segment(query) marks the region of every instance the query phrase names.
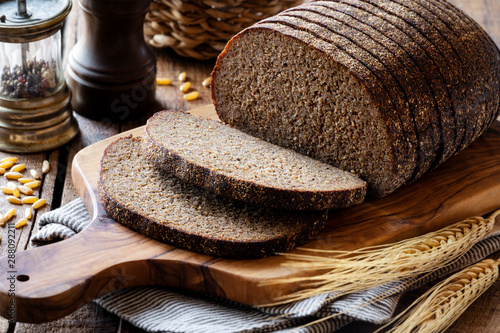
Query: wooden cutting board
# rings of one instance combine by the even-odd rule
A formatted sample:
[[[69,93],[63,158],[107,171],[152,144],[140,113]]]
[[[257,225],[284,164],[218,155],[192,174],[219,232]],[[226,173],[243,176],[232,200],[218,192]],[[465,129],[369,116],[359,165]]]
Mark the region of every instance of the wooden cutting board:
[[[9,271],[9,257],[0,258],[0,315],[8,318],[10,301],[14,298],[18,322],[45,322],[65,316],[99,296],[117,289],[142,285],[173,286],[208,293],[247,304],[254,305],[270,302],[283,294],[297,289],[294,284],[265,287],[259,284],[271,278],[291,276],[302,272],[281,265],[286,261],[282,255],[252,260],[232,260],[211,257],[179,249],[147,238],[117,223],[107,216],[99,202],[97,191],[99,161],[105,147],[116,138],[130,134],[141,136],[143,131],[141,127],[94,144],[82,150],[74,157],[72,174],[74,183],[92,218],[91,225],[72,239],[15,254],[16,273]],[[325,229],[305,247],[323,249],[340,249],[347,250],[395,241],[429,232],[471,216],[486,214],[500,207],[500,122],[498,122],[468,148],[416,182],[383,199],[368,201],[356,207],[331,212]],[[216,115],[212,106],[206,106],[191,113],[216,119]],[[16,276],[15,298],[9,295],[11,274]]]

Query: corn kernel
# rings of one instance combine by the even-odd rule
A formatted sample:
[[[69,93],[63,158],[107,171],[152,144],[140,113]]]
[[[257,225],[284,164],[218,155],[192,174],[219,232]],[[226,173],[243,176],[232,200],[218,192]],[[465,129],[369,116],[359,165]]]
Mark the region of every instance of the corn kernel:
[[[24,176],[21,173],[17,172],[7,172],[6,171],[5,176],[8,179],[12,179],[16,180],[21,178]]]
[[[32,188],[25,186],[21,185],[17,187],[17,190],[21,193],[25,195],[31,196],[33,193],[34,192]]]
[[[183,92],[187,92],[190,88],[191,86],[191,82],[187,81],[189,82],[186,82],[181,85],[180,85],[179,89]]]
[[[25,168],[26,167],[25,164],[18,164],[16,165],[11,168],[11,172],[22,172]]]
[[[39,179],[40,177],[40,176],[37,170],[33,169],[30,170],[30,175],[35,179]]]
[[[12,161],[7,161],[0,163],[0,168],[7,169],[8,169],[14,165],[14,162]]]
[[[186,81],[187,77],[187,73],[185,72],[183,72],[179,74],[178,79],[183,82]]]
[[[18,181],[23,184],[29,183],[35,181],[35,179],[27,178],[19,178]]]
[[[40,208],[45,205],[46,201],[45,199],[40,199],[34,203],[33,204],[32,206],[33,210],[39,209]]]
[[[38,201],[40,199],[34,196],[29,196],[27,197],[22,198],[22,202],[25,204],[32,204]]]
[[[26,219],[22,219],[20,220],[15,224],[15,228],[18,229],[23,227],[27,224],[27,220]]]
[[[14,188],[12,195],[17,198],[20,198],[20,193],[17,187],[15,190]]]
[[[41,185],[41,181],[37,180],[33,181],[32,181],[24,184],[24,186],[34,189],[32,188],[36,188],[40,186]]]
[[[170,85],[172,83],[172,79],[168,78],[157,78],[156,81],[157,84],[160,85]]]
[[[189,93],[188,93],[183,96],[184,100],[188,101],[192,101],[198,98],[199,94],[199,92],[197,91],[193,91]]]
[[[7,158],[2,158],[4,159],[0,160],[0,163],[3,163],[8,161],[11,162],[17,162],[18,158],[16,157],[5,157]]]
[[[32,211],[30,208],[26,208],[25,211],[25,217],[27,220],[31,220],[32,216],[33,216]]]
[[[211,85],[211,77],[208,77],[202,81],[202,85],[205,87],[210,87]]]
[[[0,187],[0,188],[4,193],[5,194],[9,195],[13,195],[13,189],[3,186]]]
[[[48,161],[46,160],[44,160],[42,164],[42,173],[44,173],[44,174],[48,172],[49,172],[50,168],[50,165]]]
[[[4,220],[7,221],[8,221],[14,216],[16,212],[14,208],[12,208],[6,212],[4,216]]]
[[[21,199],[14,196],[10,196],[8,197],[7,198],[7,199],[10,203],[20,205],[22,204],[22,200]]]

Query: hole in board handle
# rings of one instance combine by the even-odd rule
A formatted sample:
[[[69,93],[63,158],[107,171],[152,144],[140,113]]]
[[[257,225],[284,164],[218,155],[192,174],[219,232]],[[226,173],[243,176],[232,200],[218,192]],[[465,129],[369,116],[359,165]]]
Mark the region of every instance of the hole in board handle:
[[[17,278],[17,280],[21,282],[25,282],[29,280],[30,277],[27,275],[18,275]]]

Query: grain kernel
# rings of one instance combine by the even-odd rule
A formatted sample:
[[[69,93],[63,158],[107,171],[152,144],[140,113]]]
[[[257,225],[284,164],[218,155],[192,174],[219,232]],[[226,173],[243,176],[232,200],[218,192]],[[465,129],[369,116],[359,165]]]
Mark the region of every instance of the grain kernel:
[[[35,179],[27,178],[19,178],[18,181],[23,184],[29,183],[35,181]]]
[[[160,85],[170,85],[172,83],[172,79],[168,78],[157,78],[156,81],[157,84]]]
[[[21,197],[20,196],[20,193],[17,187],[15,190],[14,188],[12,195],[17,198]]]
[[[2,159],[1,158],[0,163],[3,163],[8,161],[13,162],[17,162],[18,158],[16,157],[7,157]]]
[[[30,196],[22,198],[22,202],[25,204],[32,204],[39,200],[40,199],[34,196]]]
[[[202,85],[205,87],[210,87],[211,85],[211,77],[207,77],[207,78],[203,80]]]
[[[32,211],[30,208],[26,208],[25,211],[25,217],[27,220],[31,220],[32,216],[33,216]]]
[[[9,196],[8,198],[7,196],[7,199],[10,203],[15,204],[21,205],[22,204],[22,200],[19,198],[13,196]]]
[[[33,190],[32,188],[26,186],[20,185],[22,186],[18,186],[18,188],[17,188],[19,192],[25,195],[29,195],[28,196],[32,195],[34,191]]]
[[[16,180],[21,178],[24,176],[21,173],[17,172],[7,172],[6,171],[5,176],[8,179],[12,179]]]
[[[5,218],[2,216],[0,216],[0,227],[4,226],[6,221],[5,222]]]
[[[12,161],[7,161],[0,163],[0,168],[7,169],[8,169],[14,165],[14,162]]]
[[[7,221],[8,221],[14,216],[16,211],[14,210],[16,209],[12,208],[6,212],[4,216],[4,220]]]
[[[187,77],[187,73],[185,72],[181,72],[178,77],[179,80],[183,82],[186,81]]]
[[[186,82],[181,85],[180,85],[179,89],[183,92],[187,92],[190,88],[191,86],[191,82],[187,81],[189,82]]]
[[[18,164],[16,165],[11,168],[11,172],[21,172],[26,168],[25,164]]]
[[[5,173],[7,171],[3,168],[0,168],[0,175]]]
[[[20,220],[15,224],[15,228],[18,229],[23,227],[27,224],[27,220],[26,219],[22,219]]]
[[[188,101],[192,101],[198,98],[199,94],[199,92],[197,91],[193,91],[189,93],[188,93],[183,96],[184,100]]]
[[[41,181],[37,180],[35,180],[24,184],[24,186],[28,187],[33,188],[39,187],[41,183]]]
[[[39,200],[35,202],[32,206],[33,210],[39,209],[40,208],[45,205],[46,201],[45,199],[39,199]]]
[[[42,173],[44,173],[44,174],[48,172],[49,172],[50,168],[50,165],[48,161],[46,160],[44,160],[42,164]]]
[[[40,177],[39,173],[35,169],[31,169],[30,171],[30,175],[35,179],[39,179]]]
[[[3,194],[12,195],[13,193],[13,189],[3,186],[0,187],[0,189],[5,193]]]

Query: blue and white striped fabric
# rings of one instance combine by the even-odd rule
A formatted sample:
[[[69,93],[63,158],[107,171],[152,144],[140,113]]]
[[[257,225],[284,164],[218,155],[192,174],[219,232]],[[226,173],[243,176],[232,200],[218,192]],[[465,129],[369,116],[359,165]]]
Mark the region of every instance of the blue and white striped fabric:
[[[376,324],[383,324],[392,317],[400,297],[406,291],[421,287],[425,284],[475,263],[500,250],[500,232],[480,241],[465,255],[456,262],[423,277],[404,280],[377,287],[369,290],[336,298],[334,293],[319,295],[296,303],[266,308],[257,308],[210,296],[188,291],[181,291],[170,288],[156,287],[140,287],[121,290],[105,295],[94,301],[104,308],[143,330],[151,332],[201,333],[260,332],[285,332],[291,329],[295,332],[305,333],[332,332],[355,321],[364,321]],[[77,199],[66,206],[43,215],[40,220],[40,231],[31,239],[35,246],[68,238],[83,230],[90,223],[88,214],[81,200]],[[328,317],[342,312],[342,314],[315,324],[309,324],[319,319]],[[380,299],[382,295],[390,295]]]

